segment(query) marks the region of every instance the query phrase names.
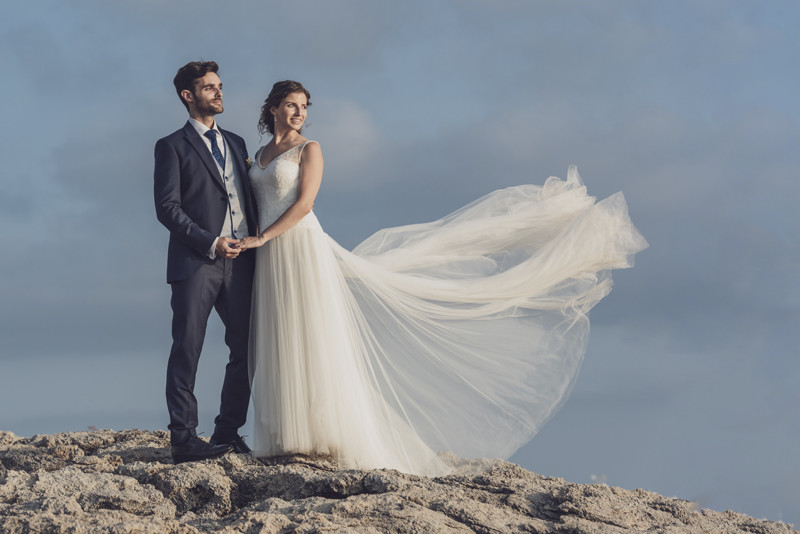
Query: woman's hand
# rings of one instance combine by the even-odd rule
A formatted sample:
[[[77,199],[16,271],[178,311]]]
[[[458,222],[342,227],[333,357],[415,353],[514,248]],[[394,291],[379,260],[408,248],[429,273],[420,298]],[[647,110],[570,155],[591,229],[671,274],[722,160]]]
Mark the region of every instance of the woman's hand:
[[[266,243],[266,239],[259,235],[260,236],[254,237],[246,237],[241,239],[237,245],[237,248],[241,250],[260,247]]]

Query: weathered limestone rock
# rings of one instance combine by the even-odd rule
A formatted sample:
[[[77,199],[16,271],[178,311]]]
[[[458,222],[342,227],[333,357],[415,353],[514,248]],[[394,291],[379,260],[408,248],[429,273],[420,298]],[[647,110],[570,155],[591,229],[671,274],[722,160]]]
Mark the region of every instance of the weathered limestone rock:
[[[758,520],[738,513],[701,510],[693,503],[640,490],[631,491],[602,485],[571,484],[560,479],[543,477],[506,462],[466,462],[458,474],[433,479],[384,470],[339,470],[332,458],[296,456],[261,461],[234,453],[215,460],[173,465],[169,453],[167,433],[132,430],[119,432],[103,430],[21,438],[0,430],[0,532],[10,534],[35,532],[132,534],[158,532],[177,534],[204,532],[235,533],[310,533],[325,532],[433,534],[438,533],[614,533],[633,532],[757,534],[790,534],[791,527],[783,523]]]

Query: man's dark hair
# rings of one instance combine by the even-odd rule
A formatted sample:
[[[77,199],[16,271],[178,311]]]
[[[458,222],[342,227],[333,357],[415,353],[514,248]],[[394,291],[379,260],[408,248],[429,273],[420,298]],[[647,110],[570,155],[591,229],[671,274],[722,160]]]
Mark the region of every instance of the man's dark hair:
[[[189,112],[189,105],[183,98],[180,93],[184,90],[188,90],[194,94],[194,83],[197,79],[201,78],[210,72],[217,73],[218,69],[217,63],[213,61],[200,62],[196,61],[192,61],[180,68],[173,80],[176,91],[181,101]]]

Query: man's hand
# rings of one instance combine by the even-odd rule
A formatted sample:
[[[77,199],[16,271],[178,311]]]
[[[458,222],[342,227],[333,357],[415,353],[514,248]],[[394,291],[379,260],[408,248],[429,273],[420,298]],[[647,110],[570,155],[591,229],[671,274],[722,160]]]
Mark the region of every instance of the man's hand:
[[[232,259],[237,257],[241,251],[238,247],[240,240],[223,237],[219,237],[215,247],[215,253],[217,257]]]

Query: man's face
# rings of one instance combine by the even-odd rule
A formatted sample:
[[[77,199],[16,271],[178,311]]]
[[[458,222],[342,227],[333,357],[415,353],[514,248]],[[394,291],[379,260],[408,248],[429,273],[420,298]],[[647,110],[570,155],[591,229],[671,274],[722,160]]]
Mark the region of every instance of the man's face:
[[[194,81],[193,91],[184,90],[183,94],[185,98],[199,115],[215,115],[224,112],[222,97],[222,84],[218,75],[212,71],[200,78]]]

